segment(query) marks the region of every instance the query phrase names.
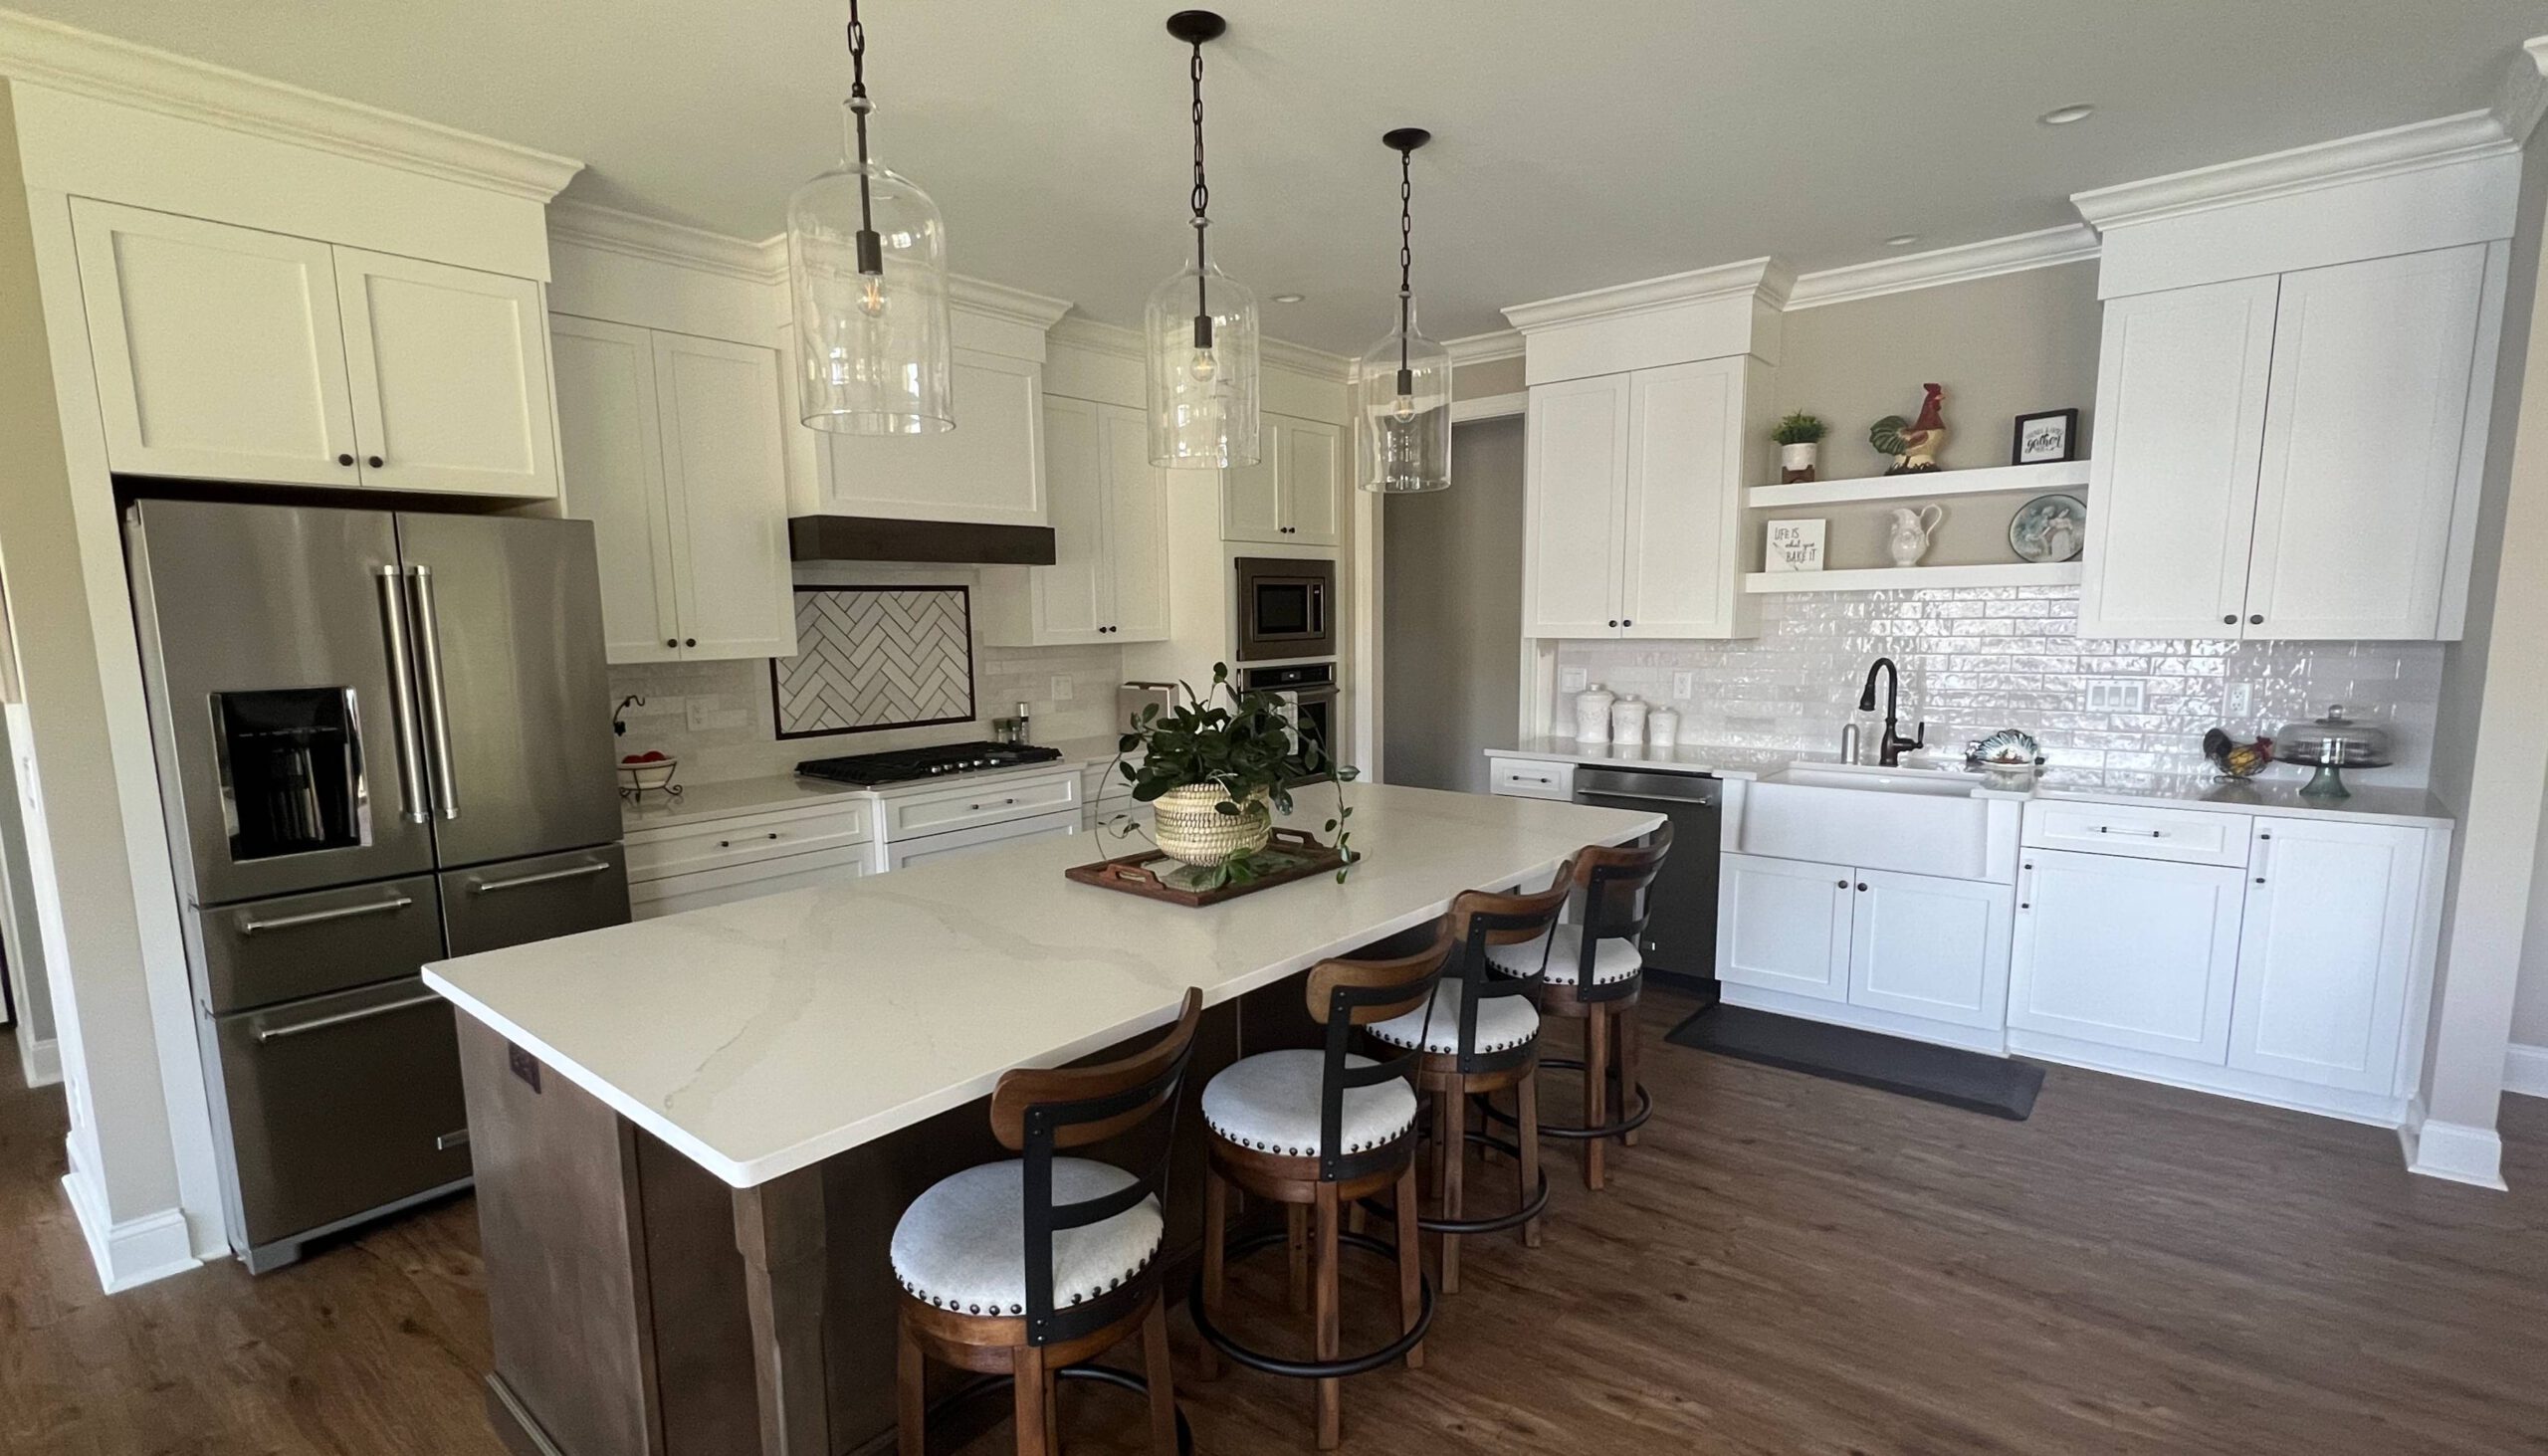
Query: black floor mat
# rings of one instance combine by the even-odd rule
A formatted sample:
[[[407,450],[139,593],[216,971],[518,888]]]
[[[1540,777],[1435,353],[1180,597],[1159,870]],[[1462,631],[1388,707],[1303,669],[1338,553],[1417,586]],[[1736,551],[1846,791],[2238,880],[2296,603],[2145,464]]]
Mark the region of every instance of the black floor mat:
[[[2044,1078],[2043,1069],[2020,1061],[1720,1003],[1685,1020],[1664,1037],[1669,1043],[1851,1083],[2017,1121],[2028,1119]]]

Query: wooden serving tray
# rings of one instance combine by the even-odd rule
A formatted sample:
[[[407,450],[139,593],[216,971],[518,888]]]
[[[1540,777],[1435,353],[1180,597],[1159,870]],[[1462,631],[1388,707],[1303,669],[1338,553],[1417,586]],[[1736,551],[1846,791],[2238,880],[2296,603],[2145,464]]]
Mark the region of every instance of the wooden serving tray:
[[[1072,881],[1187,907],[1200,908],[1341,869],[1346,863],[1343,853],[1302,830],[1277,827],[1262,854],[1294,862],[1265,868],[1254,881],[1203,890],[1176,883],[1186,867],[1156,849],[1065,869],[1065,876]]]

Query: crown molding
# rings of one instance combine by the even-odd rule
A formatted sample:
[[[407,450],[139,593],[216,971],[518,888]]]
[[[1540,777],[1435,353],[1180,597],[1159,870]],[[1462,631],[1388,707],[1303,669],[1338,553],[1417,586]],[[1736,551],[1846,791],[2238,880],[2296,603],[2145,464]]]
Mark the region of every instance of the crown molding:
[[[1260,362],[1289,368],[1302,373],[1339,382],[1349,382],[1351,378],[1352,360],[1345,356],[1280,339],[1260,336]]]
[[[949,277],[950,306],[1047,332],[1073,308],[1070,302],[952,272]],[[782,231],[748,247],[759,255],[761,280],[776,286],[784,286],[787,276],[787,237]]]
[[[1783,308],[1796,278],[1776,258],[1765,257],[1574,294],[1501,310],[1515,327],[1526,332],[1557,326],[1650,312],[1677,306],[1749,297],[1774,309]]]
[[[1143,338],[1138,330],[1098,321],[1083,314],[1076,314],[1062,318],[1047,332],[1050,344],[1072,347],[1088,352],[1142,361],[1146,356]]]
[[[620,255],[717,273],[757,284],[772,283],[762,246],[702,229],[576,200],[554,201],[546,211],[550,240]]]
[[[2085,220],[2099,231],[2430,169],[2517,151],[2520,145],[2494,110],[2474,110],[2312,145],[2075,194],[2070,199]]]
[[[2094,259],[2100,254],[2097,232],[2083,224],[2070,225],[1800,275],[1786,303],[1790,311],[1815,308]]]
[[[1524,356],[1525,351],[1523,335],[1517,328],[1506,328],[1449,340],[1445,345],[1455,368],[1479,365]]]
[[[0,75],[73,94],[547,203],[582,166],[577,160],[494,139],[15,12],[0,9]]]
[[[2548,115],[2548,37],[2537,37],[2522,43],[2505,69],[2504,80],[2490,113],[2508,137],[2517,144],[2525,144],[2544,115]]]

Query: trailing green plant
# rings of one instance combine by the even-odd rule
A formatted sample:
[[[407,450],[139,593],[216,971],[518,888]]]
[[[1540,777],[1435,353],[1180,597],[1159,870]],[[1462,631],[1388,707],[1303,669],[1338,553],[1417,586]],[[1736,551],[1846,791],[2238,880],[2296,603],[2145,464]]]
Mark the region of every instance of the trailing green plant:
[[[1774,427],[1772,434],[1774,442],[1783,446],[1817,443],[1827,434],[1827,426],[1815,416],[1798,410],[1785,416]]]
[[[1359,776],[1358,768],[1339,763],[1310,723],[1295,726],[1276,694],[1236,687],[1225,663],[1215,663],[1210,689],[1201,694],[1181,683],[1182,706],[1164,712],[1157,703],[1145,706],[1119,739],[1119,752],[1108,774],[1130,783],[1135,801],[1149,804],[1176,787],[1209,783],[1223,790],[1215,812],[1232,817],[1252,811],[1252,801],[1261,793],[1274,813],[1289,814],[1295,810],[1294,787],[1313,777],[1335,786],[1338,810],[1323,826],[1346,861],[1335,877],[1341,884],[1358,856],[1350,847],[1351,806],[1344,785]],[[1273,856],[1263,851],[1232,857],[1200,873],[1199,889],[1251,883],[1269,868]],[[1131,814],[1118,814],[1103,827],[1118,837],[1147,832]],[[1123,756],[1139,750],[1143,756],[1138,766]]]

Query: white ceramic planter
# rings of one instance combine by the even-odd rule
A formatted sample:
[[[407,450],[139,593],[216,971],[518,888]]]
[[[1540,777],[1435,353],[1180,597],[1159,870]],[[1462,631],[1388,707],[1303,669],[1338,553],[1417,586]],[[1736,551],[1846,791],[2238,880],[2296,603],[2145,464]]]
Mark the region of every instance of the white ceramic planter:
[[[1780,463],[1784,472],[1811,472],[1817,466],[1818,442],[1781,445]]]
[[[1216,807],[1231,796],[1218,784],[1200,783],[1169,789],[1155,800],[1155,822],[1151,835],[1162,852],[1183,863],[1205,869],[1263,849],[1271,837],[1272,811],[1269,795],[1262,789],[1241,802],[1238,815],[1221,815]]]

